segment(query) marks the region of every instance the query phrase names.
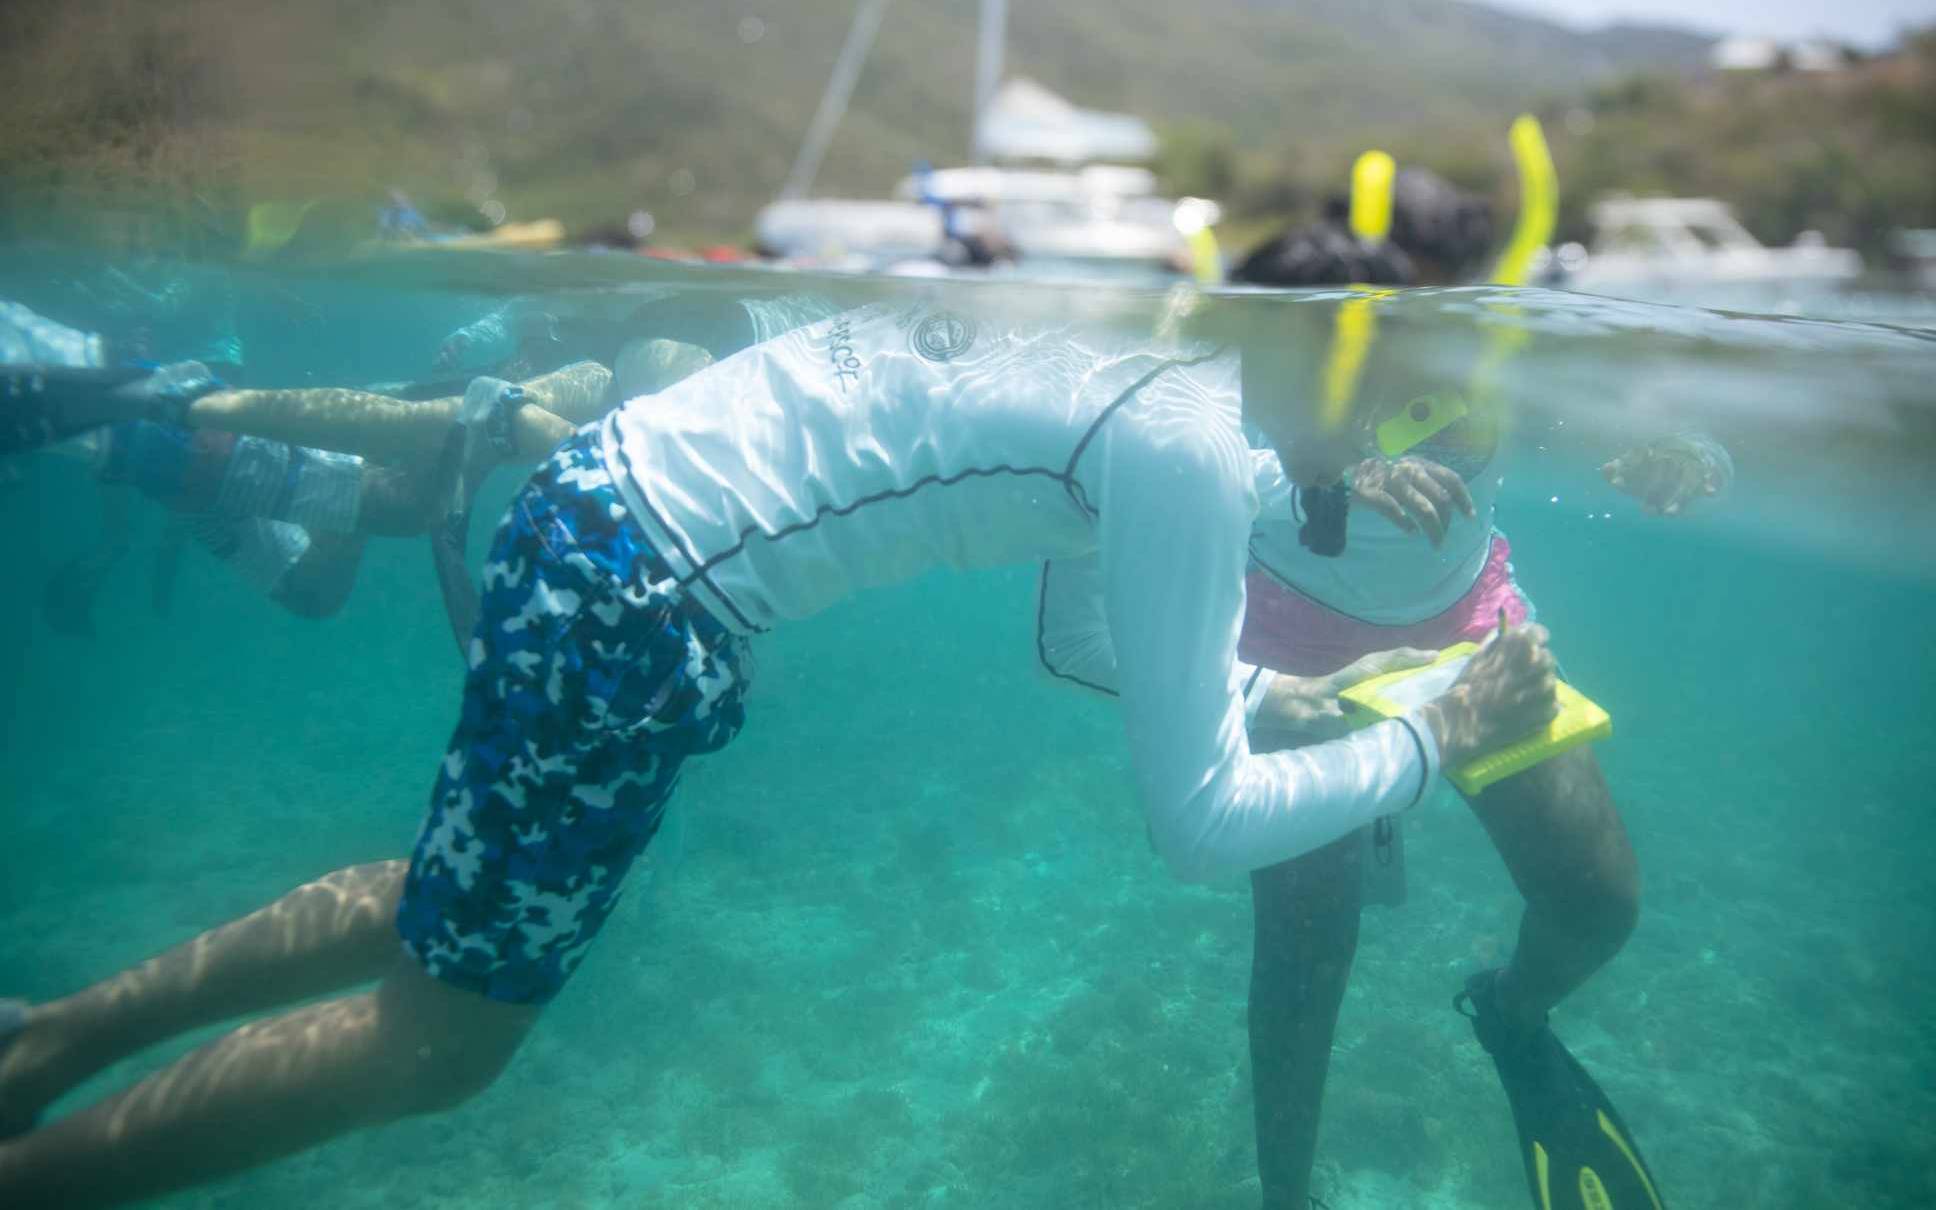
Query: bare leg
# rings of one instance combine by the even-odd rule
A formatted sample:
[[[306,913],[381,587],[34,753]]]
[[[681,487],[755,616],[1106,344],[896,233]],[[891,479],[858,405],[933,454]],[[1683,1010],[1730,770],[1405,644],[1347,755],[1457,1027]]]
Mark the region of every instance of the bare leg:
[[[186,412],[188,426],[231,431],[301,446],[358,454],[377,461],[399,464],[423,463],[435,459],[443,448],[444,436],[457,419],[459,398],[410,401],[344,388],[306,388],[302,389],[218,391],[196,400]],[[576,426],[539,406],[526,405],[512,415],[512,440],[518,455],[535,459],[548,453],[573,432]]]
[[[1253,872],[1254,948],[1249,1004],[1249,1030],[1259,1171],[1266,1210],[1306,1209],[1323,1092],[1334,1032],[1358,937],[1362,890],[1361,839],[1353,834],[1302,857]]]
[[[307,551],[283,576],[269,598],[295,616],[316,620],[332,617],[340,611],[354,587],[366,541],[362,534],[314,533]]]
[[[1613,957],[1630,935],[1638,916],[1638,871],[1632,847],[1592,750],[1583,746],[1493,785],[1470,802],[1501,855],[1526,902],[1515,953],[1497,988],[1500,1008],[1522,1027],[1534,1028],[1547,1011]]]
[[[388,974],[373,991],[308,1007],[242,1027],[114,1097],[0,1146],[0,1202],[14,1210],[79,1210],[143,1198],[257,1165],[349,1131],[457,1104],[489,1084],[508,1061],[539,1011],[535,1007],[500,1004],[436,982],[406,955],[392,949]]]
[[[0,1133],[23,1125],[45,1106],[87,1078],[147,1046],[192,1029],[376,979],[395,961],[399,946],[393,922],[408,862],[400,860],[348,867],[300,887],[267,906],[71,996],[32,1008],[25,1028],[0,1055]]]
[[[306,388],[294,389],[217,391],[195,401],[186,412],[188,426],[229,431],[306,447],[358,454],[382,462],[407,463],[435,456],[449,427],[456,421],[458,399],[451,398],[413,402],[346,388]]]
[[[355,526],[358,534],[385,537],[414,537],[430,532],[445,515],[456,478],[462,467],[464,450],[462,441],[452,441],[448,429],[437,461],[401,467],[364,462]]]
[[[102,494],[103,527],[99,540],[91,549],[83,550],[56,569],[42,593],[42,614],[50,629],[61,634],[91,637],[96,633],[91,617],[94,604],[116,569],[132,548],[134,528],[132,493],[105,485]]]

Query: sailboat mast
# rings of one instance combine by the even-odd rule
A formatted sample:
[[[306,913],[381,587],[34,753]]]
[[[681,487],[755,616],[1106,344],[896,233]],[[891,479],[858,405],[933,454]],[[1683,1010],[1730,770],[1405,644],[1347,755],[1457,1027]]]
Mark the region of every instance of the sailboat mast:
[[[855,17],[806,136],[779,196],[785,200],[803,197],[811,187],[832,137],[846,109],[859,74],[876,35],[889,0],[860,0]]]
[[[972,116],[973,146],[974,158],[979,162],[988,162],[982,135],[982,123],[1002,79],[1007,0],[982,0],[976,70],[974,108]]]

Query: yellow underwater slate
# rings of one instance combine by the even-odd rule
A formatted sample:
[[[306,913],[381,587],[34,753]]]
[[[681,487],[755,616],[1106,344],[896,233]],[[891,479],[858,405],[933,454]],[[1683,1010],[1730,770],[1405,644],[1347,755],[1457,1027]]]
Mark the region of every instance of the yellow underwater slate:
[[[1579,745],[1609,737],[1613,723],[1606,711],[1563,681],[1556,687],[1560,711],[1543,730],[1445,772],[1449,780],[1466,795],[1475,794],[1496,782]],[[1339,694],[1348,716],[1360,727],[1406,713],[1441,695],[1453,684],[1479,645],[1467,641],[1444,649],[1433,664],[1377,676],[1349,687]]]

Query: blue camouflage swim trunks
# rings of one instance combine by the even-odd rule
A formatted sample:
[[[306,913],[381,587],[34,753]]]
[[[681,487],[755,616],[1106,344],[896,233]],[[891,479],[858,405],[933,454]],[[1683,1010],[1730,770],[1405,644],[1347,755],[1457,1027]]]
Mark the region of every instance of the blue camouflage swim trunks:
[[[435,978],[506,1003],[542,1003],[562,989],[615,904],[624,874],[655,834],[685,758],[724,747],[744,723],[745,644],[686,598],[627,511],[599,455],[596,427],[575,435],[539,468],[502,521],[484,569],[480,620],[471,641],[461,715],[438,776],[430,811],[414,851],[397,920],[405,946]]]

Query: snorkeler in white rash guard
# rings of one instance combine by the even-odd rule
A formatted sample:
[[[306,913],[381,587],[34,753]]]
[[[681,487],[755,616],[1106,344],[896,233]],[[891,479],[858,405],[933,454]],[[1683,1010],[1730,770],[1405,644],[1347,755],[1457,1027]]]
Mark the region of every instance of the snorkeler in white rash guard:
[[[876,312],[847,315],[771,342],[604,421],[600,460],[678,588],[739,637],[812,614],[861,588],[898,581],[934,565],[981,566],[1051,557],[1097,556],[1104,567],[1099,602],[1117,639],[1117,669],[1153,838],[1170,866],[1186,878],[1241,872],[1336,837],[1385,810],[1407,805],[1436,766],[1437,747],[1417,720],[1373,728],[1342,743],[1287,757],[1253,758],[1244,743],[1245,705],[1261,701],[1270,676],[1233,662],[1228,643],[1242,616],[1243,543],[1256,509],[1253,462],[1238,421],[1238,358],[1204,349],[1168,353],[1101,347],[1064,334],[978,333],[972,320],[946,314]]]
[[[1142,346],[1074,331],[996,331],[944,310],[874,308],[835,317],[741,352],[578,432],[543,465],[509,509],[488,560],[459,720],[406,874],[391,866],[348,869],[120,976],[48,1005],[0,1005],[0,1130],[26,1131],[0,1145],[0,1200],[10,1207],[106,1205],[209,1179],[381,1121],[453,1106],[490,1084],[579,963],[614,904],[624,872],[652,838],[685,757],[721,749],[741,727],[751,635],[928,568],[1096,556],[1135,772],[1157,850],[1186,878],[1238,872],[1298,855],[1415,800],[1438,766],[1531,731],[1555,713],[1553,671],[1538,627],[1515,628],[1477,657],[1453,693],[1409,716],[1295,754],[1253,755],[1244,726],[1270,679],[1235,660],[1259,464],[1244,439],[1244,419],[1273,435],[1297,483],[1330,484],[1349,458],[1303,428],[1298,351],[1276,347],[1245,358],[1209,347]],[[375,978],[378,987],[246,1025],[124,1092],[35,1131],[38,1110],[107,1061],[183,1029],[335,991]],[[401,947],[366,928],[370,914],[394,910]]]

